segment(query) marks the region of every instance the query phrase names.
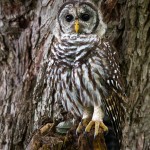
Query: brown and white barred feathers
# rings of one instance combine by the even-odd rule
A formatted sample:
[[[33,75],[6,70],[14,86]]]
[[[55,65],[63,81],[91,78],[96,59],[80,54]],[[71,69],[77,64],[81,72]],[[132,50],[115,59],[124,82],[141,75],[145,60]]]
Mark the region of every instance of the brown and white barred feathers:
[[[113,132],[113,136],[117,137],[120,143],[121,137],[122,124],[124,121],[124,109],[122,105],[122,100],[120,95],[124,95],[124,90],[119,68],[117,52],[108,42],[101,39],[95,34],[86,35],[68,34],[63,34],[59,40],[55,37],[52,48],[48,66],[49,66],[49,73],[48,75],[50,83],[50,87],[55,90],[55,100],[61,101],[65,109],[70,112],[76,117],[81,117],[83,113],[83,108],[96,104],[102,107],[105,113],[104,122],[108,127],[112,128],[111,132]],[[108,142],[110,137],[108,136]]]

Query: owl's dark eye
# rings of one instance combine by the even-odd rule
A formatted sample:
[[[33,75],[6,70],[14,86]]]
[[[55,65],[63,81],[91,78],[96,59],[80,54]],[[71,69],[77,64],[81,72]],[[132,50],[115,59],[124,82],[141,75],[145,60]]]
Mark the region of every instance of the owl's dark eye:
[[[71,22],[74,18],[73,15],[69,14],[65,16],[65,18],[67,22]]]
[[[84,14],[81,14],[80,18],[84,21],[89,21],[90,17],[90,15],[86,13],[82,13]]]

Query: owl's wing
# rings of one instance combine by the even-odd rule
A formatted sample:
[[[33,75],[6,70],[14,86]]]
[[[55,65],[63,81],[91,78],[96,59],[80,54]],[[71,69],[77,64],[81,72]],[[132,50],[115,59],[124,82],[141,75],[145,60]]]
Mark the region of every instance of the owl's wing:
[[[125,92],[123,80],[120,72],[119,63],[119,58],[116,49],[108,42],[103,41],[99,46],[99,49],[98,54],[100,58],[102,67],[103,69],[103,73],[101,73],[101,77],[103,78],[103,81],[107,90],[107,93],[103,92],[103,99],[102,101],[105,107],[105,109],[111,120],[114,127],[115,131],[118,136],[119,140],[121,136],[120,135],[122,131],[122,123],[124,122],[125,116],[124,102],[125,98]]]
[[[104,70],[104,75],[102,75],[104,80],[106,81],[109,86],[109,87],[113,88],[114,91],[116,91],[116,93],[121,94],[123,96],[125,96],[125,92],[123,79],[121,75],[119,63],[119,59],[117,50],[113,47],[113,45],[108,42],[103,41],[103,43],[102,41],[100,45],[99,49],[100,47],[99,55],[100,55],[102,59],[102,63]]]

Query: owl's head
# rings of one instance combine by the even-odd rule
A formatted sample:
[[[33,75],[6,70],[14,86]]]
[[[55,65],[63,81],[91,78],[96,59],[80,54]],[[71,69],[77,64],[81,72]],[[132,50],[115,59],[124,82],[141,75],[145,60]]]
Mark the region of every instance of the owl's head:
[[[63,33],[67,33],[68,34],[73,33],[88,34],[95,33],[98,31],[96,31],[99,25],[104,28],[101,30],[105,30],[106,26],[104,23],[103,23],[101,14],[98,11],[94,5],[88,2],[84,2],[72,1],[74,2],[69,2],[62,5],[59,11],[58,16],[58,21],[60,28]]]

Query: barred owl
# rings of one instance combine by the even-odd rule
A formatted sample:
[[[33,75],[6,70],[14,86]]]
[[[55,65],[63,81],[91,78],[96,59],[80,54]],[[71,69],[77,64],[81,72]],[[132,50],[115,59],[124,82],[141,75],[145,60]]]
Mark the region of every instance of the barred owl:
[[[95,136],[100,132],[107,131],[109,130],[113,132],[115,137],[120,144],[122,126],[124,119],[125,113],[123,103],[124,88],[121,75],[119,68],[119,60],[117,52],[110,42],[103,38],[104,32],[105,34],[106,25],[103,21],[102,16],[100,12],[93,3],[85,2],[80,2],[74,1],[63,4],[58,13],[57,24],[55,33],[55,37],[51,49],[51,53],[49,59],[49,75],[50,87],[55,91],[54,95],[54,99],[61,102],[65,110],[72,113],[75,118],[80,117],[82,118],[77,129],[77,132],[80,132],[83,127],[85,127],[85,131],[89,133],[93,125],[95,128]]]

